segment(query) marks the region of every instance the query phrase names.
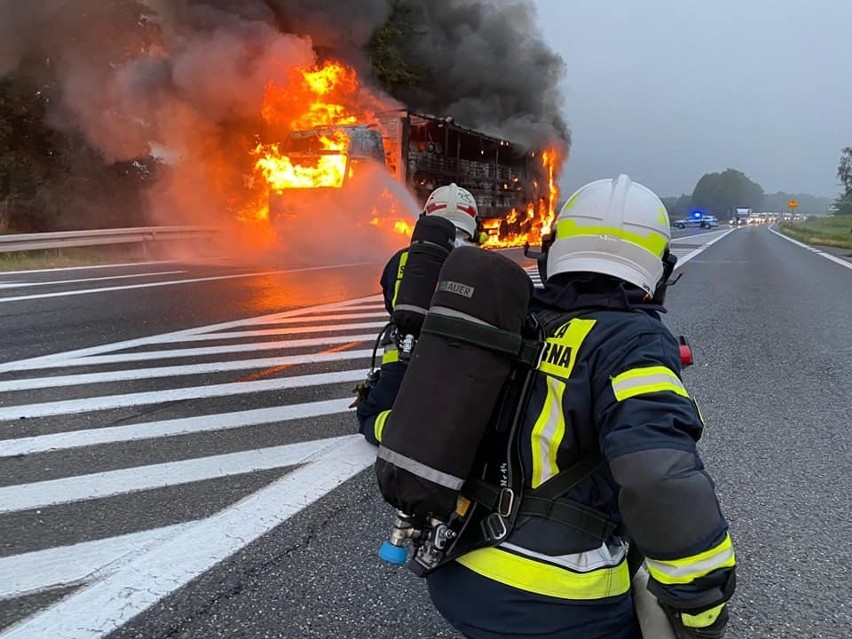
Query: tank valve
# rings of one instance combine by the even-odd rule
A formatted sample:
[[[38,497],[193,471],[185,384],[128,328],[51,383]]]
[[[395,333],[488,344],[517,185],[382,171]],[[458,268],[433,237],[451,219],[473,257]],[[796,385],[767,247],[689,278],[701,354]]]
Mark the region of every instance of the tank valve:
[[[406,563],[408,557],[408,553],[405,544],[407,540],[414,536],[416,532],[411,522],[411,517],[400,511],[397,513],[397,517],[389,539],[382,543],[378,552],[380,559],[392,565],[402,565]]]
[[[400,351],[400,359],[404,361],[410,360],[413,351],[415,346],[416,340],[412,334],[407,334],[403,339],[401,344]]]

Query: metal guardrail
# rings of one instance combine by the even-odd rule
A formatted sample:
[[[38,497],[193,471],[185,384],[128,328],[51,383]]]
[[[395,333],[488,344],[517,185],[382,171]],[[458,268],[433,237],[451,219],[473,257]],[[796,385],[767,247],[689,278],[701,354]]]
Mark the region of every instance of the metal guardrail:
[[[93,230],[7,235],[0,235],[0,253],[20,252],[105,245],[134,244],[146,244],[150,242],[205,239],[222,233],[222,229],[210,227],[174,226],[172,227],[149,227]]]

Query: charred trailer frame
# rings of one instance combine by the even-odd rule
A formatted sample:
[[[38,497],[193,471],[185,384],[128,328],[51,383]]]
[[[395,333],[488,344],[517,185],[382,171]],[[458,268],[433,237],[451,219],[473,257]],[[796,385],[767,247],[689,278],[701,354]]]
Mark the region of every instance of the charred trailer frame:
[[[440,118],[407,111],[379,115],[377,121],[382,130],[387,168],[413,190],[421,205],[435,188],[454,182],[474,194],[485,228],[490,228],[502,237],[529,232],[532,221],[527,214],[527,206],[539,207],[541,202],[548,203],[549,193],[548,175],[539,152],[528,150],[512,142],[459,126],[450,118]]]

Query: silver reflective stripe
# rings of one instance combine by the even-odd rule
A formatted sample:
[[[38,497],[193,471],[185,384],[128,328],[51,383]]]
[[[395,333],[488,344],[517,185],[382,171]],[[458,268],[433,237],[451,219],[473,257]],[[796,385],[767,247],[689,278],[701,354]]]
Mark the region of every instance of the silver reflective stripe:
[[[454,490],[460,490],[464,482],[464,480],[443,472],[434,469],[419,462],[384,447],[380,447],[377,456],[382,459],[404,470],[438,485]]]
[[[686,578],[698,575],[703,575],[710,572],[729,561],[734,555],[734,551],[733,547],[729,547],[716,554],[706,559],[679,566],[674,566],[669,563],[661,562],[646,558],[646,562],[651,573],[658,572],[673,578]]]
[[[426,315],[427,309],[424,308],[406,304],[399,304],[394,307],[394,311],[398,311],[401,310],[410,312],[414,312],[422,315]]]
[[[631,376],[622,375],[615,377],[612,382],[613,391],[618,401],[637,395],[668,390],[684,396],[689,396],[680,379],[672,372],[659,370],[660,367],[654,367],[656,371],[644,374],[634,375],[627,373]]]
[[[496,327],[489,323],[469,314],[450,308],[439,306],[434,306],[429,309],[430,314],[460,319],[481,325],[496,328]]]
[[[594,550],[571,554],[561,555],[550,555],[538,552],[509,543],[505,542],[498,546],[524,556],[568,569],[577,572],[584,573],[605,568],[611,568],[620,564],[625,559],[627,551],[623,545],[612,545],[602,544],[600,548]]]

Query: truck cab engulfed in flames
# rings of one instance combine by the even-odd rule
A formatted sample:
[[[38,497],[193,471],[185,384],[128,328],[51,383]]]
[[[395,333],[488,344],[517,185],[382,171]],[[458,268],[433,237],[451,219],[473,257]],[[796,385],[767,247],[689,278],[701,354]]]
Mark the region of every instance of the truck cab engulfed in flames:
[[[322,206],[329,189],[346,189],[356,180],[360,165],[368,163],[379,164],[414,195],[420,207],[435,188],[453,182],[469,190],[476,198],[484,230],[489,236],[486,246],[520,245],[527,241],[536,244],[553,219],[557,195],[553,180],[555,153],[530,151],[510,142],[458,126],[450,118],[442,119],[406,111],[379,114],[367,124],[326,126],[289,133],[274,155],[258,161],[271,187],[269,205],[270,221],[275,225],[283,224],[295,208],[310,202],[311,208]]]

